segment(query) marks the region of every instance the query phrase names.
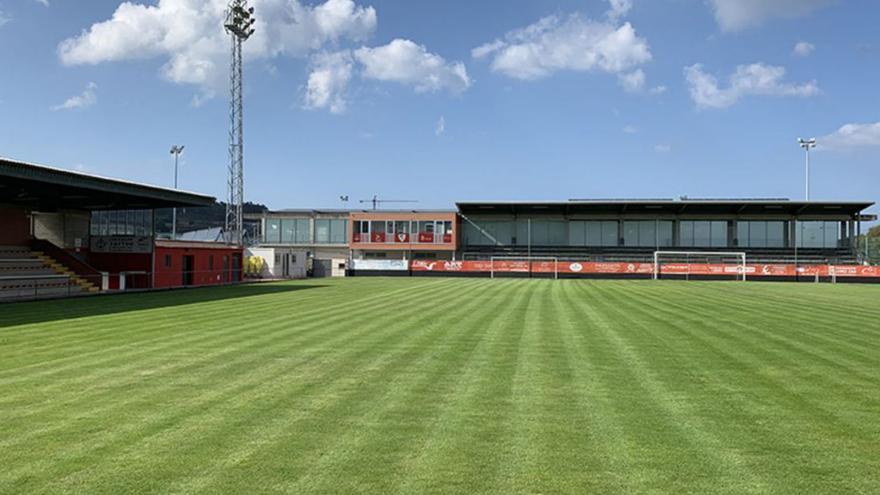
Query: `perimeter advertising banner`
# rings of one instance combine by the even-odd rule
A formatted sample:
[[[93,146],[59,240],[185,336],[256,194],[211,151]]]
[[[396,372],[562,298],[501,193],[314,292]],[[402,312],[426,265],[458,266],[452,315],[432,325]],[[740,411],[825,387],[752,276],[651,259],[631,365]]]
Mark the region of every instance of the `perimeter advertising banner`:
[[[408,271],[408,262],[404,260],[358,259],[354,259],[352,263],[353,270],[396,271]]]
[[[460,272],[487,273],[492,271],[514,273],[553,273],[557,271],[562,274],[633,274],[651,276],[655,266],[651,263],[560,262],[546,261],[531,261],[531,267],[528,261],[509,260],[485,261],[437,261],[415,260],[410,263],[410,269],[414,272]],[[839,277],[880,277],[880,267],[853,265],[814,265],[800,266],[781,264],[746,264],[745,271],[747,277],[777,276],[794,277],[795,275],[828,277],[833,275]],[[660,266],[661,275],[726,275],[735,276],[743,268],[733,264],[693,264],[667,263]]]

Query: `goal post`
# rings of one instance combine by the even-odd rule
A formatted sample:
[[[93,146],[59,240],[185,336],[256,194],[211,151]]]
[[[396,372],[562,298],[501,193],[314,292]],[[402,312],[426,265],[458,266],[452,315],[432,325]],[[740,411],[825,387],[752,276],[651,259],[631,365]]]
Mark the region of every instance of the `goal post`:
[[[734,275],[736,280],[746,281],[747,277],[746,262],[746,252],[696,251],[654,251],[653,279],[658,280],[662,274],[685,276],[686,280],[692,275],[714,276],[725,275]],[[669,265],[674,268],[665,272],[662,268],[664,261]]]
[[[491,278],[496,278],[496,274],[501,273],[527,273],[530,277],[532,273],[552,273],[553,279],[558,279],[559,269],[559,262],[557,257],[550,257],[536,256],[526,257],[504,256],[492,256],[490,259],[490,274]],[[552,272],[548,271],[540,271],[536,272],[533,270],[535,262],[542,263],[549,263],[552,267]]]

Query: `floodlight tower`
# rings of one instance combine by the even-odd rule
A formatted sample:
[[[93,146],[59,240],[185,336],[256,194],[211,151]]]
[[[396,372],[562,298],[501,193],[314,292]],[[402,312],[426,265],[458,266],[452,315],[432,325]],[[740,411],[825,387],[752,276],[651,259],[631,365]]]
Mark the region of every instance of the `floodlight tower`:
[[[172,145],[170,152],[174,157],[174,188],[177,189],[178,187],[178,160],[180,155],[183,151],[185,146],[181,145]],[[172,239],[177,239],[177,229],[176,231],[177,215],[176,208],[173,208],[172,225]]]
[[[230,79],[231,90],[230,111],[228,190],[225,226],[227,243],[241,245],[243,240],[243,198],[244,194],[243,173],[244,156],[243,151],[243,68],[242,45],[254,32],[254,8],[248,6],[248,0],[230,0],[224,25],[225,31],[231,35],[231,56]]]
[[[801,148],[805,149],[806,155],[805,182],[805,193],[806,201],[810,201],[810,150],[816,147],[817,143],[815,137],[807,140],[800,138],[798,138],[798,142]]]

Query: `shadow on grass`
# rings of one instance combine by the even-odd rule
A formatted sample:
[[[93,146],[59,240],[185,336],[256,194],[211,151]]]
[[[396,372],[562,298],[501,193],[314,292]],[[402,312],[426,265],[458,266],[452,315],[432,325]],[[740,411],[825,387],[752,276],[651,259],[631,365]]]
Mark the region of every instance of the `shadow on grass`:
[[[73,298],[0,304],[0,328],[18,325],[22,325],[135,311],[257,296],[278,294],[325,287],[321,285],[311,285],[280,283],[260,283],[218,287],[205,287],[147,292],[86,296]]]

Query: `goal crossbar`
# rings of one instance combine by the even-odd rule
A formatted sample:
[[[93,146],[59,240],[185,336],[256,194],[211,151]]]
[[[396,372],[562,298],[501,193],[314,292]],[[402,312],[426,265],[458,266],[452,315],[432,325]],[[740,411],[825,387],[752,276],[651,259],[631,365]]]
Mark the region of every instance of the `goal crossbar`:
[[[496,261],[519,262],[527,262],[527,269],[523,271],[512,270],[504,271],[505,273],[510,272],[516,273],[516,272],[532,274],[532,262],[536,261],[541,262],[553,262],[553,275],[554,279],[558,279],[559,267],[559,262],[557,257],[536,256],[517,257],[515,256],[492,256],[490,259],[490,274],[491,278],[495,278],[496,270]]]
[[[738,280],[746,281],[746,252],[704,251],[654,251],[653,275],[653,279],[656,280],[660,278],[661,270],[660,258],[664,256],[685,257],[685,263],[688,267],[688,272],[683,274],[689,277],[690,273],[691,258],[709,257],[717,257],[736,258],[738,261],[738,268],[735,274]]]

